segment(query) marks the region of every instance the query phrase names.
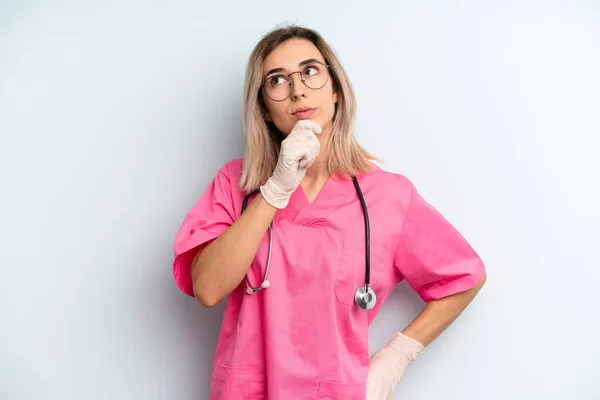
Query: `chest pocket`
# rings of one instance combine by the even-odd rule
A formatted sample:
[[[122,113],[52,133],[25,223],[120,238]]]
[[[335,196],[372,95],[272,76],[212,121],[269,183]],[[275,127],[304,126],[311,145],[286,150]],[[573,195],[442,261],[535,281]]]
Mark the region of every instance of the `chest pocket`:
[[[364,239],[360,239],[348,236],[345,236],[343,244],[340,265],[334,285],[335,294],[338,302],[350,306],[355,306],[355,292],[360,286],[364,286],[366,269],[365,243]],[[383,242],[372,237],[370,247],[370,287],[374,290],[376,294],[380,294],[388,290],[393,281],[392,268],[392,260],[391,253]]]

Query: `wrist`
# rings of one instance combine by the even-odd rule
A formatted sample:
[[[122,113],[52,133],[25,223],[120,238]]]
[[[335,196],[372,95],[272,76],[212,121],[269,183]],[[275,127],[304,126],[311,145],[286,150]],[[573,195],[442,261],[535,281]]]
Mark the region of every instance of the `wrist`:
[[[260,186],[260,191],[262,196],[267,203],[274,207],[278,209],[282,209],[287,207],[291,193],[281,190],[280,185],[277,185],[273,180],[272,176],[264,185]]]
[[[424,350],[424,345],[415,339],[409,337],[405,335],[401,332],[397,332],[391,339],[387,346],[394,350],[398,354],[403,356],[410,362],[414,361]]]
[[[369,372],[367,379],[367,399],[390,399],[403,377],[405,372],[413,360],[423,351],[424,347],[421,343],[399,332],[392,337],[389,343],[371,356]]]

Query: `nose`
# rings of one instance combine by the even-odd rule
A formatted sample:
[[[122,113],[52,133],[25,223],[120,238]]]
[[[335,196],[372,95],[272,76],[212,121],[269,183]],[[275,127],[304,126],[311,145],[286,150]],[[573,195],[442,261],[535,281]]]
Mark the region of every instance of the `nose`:
[[[299,71],[294,73],[290,74],[290,85],[291,95],[292,99],[297,99],[300,97],[305,97],[306,90],[307,88],[304,83],[302,77],[302,75]]]

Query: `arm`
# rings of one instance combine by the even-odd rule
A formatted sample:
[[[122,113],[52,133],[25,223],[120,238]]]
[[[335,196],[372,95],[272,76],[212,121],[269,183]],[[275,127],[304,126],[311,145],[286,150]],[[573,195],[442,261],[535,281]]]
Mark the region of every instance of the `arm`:
[[[301,120],[294,127],[288,136],[282,142],[276,166],[272,176],[260,188],[260,192],[243,214],[217,238],[209,244],[200,247],[192,263],[191,274],[194,296],[204,305],[210,307],[217,305],[240,284],[249,268],[267,229],[275,216],[277,210],[287,207],[289,199],[300,183],[308,168],[314,161],[319,152],[320,144],[315,135],[321,133],[321,127],[310,120]]]
[[[486,274],[484,270],[481,280],[474,288],[458,293],[436,300],[430,301],[423,310],[402,332],[406,336],[415,340],[426,346],[434,340],[453,322],[471,302],[478,293],[486,281]]]
[[[486,281],[485,267],[481,259],[461,234],[434,208],[425,201],[412,185],[411,194],[395,257],[394,264],[400,273],[427,304],[417,317],[400,332],[396,333],[391,339],[389,343],[372,356],[368,379],[368,400],[382,400],[392,396],[410,363],[458,317],[476,296]]]
[[[484,271],[481,279],[477,285],[470,289],[435,300],[430,301],[419,315],[401,332],[395,334],[387,345],[374,354],[371,358],[371,364],[367,380],[367,400],[385,400],[390,399],[409,365],[419,354],[453,322],[472,301],[486,281],[486,275]]]
[[[262,194],[258,194],[256,198],[250,203],[247,209],[223,234],[213,241],[200,247],[193,261],[191,271],[194,295],[202,304],[208,307],[212,307],[220,303],[241,282],[250,266],[267,229],[275,216],[277,209],[266,202]]]

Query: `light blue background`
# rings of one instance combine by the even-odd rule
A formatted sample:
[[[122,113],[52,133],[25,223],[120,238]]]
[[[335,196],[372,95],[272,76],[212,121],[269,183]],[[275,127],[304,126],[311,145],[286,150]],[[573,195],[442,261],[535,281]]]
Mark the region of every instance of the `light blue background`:
[[[488,284],[459,320],[409,369],[397,393],[397,399],[424,400],[590,400],[600,398],[599,302],[600,262],[598,251],[600,144],[600,4],[596,1],[317,1],[311,2],[185,1],[155,2],[123,0],[119,1],[1,2],[0,12],[0,398],[4,400],[161,400],[206,399],[223,305],[208,310],[176,289],[171,277],[172,241],[183,217],[224,162],[242,155],[241,104],[244,66],[252,48],[261,35],[286,20],[318,29],[337,51],[356,88],[359,105],[357,131],[360,142],[385,160],[384,168],[403,173],[464,233],[488,264]],[[416,315],[424,304],[402,283],[372,325],[370,344],[374,352]]]

